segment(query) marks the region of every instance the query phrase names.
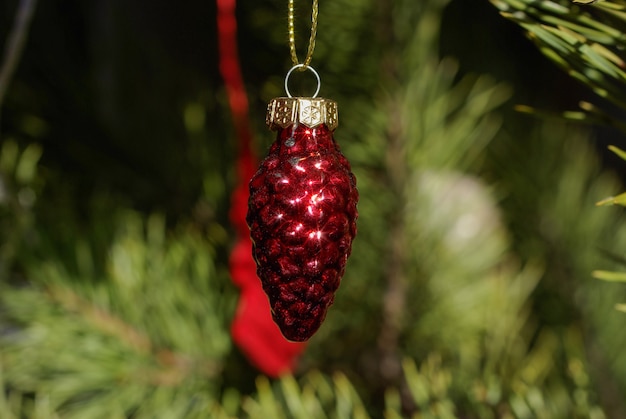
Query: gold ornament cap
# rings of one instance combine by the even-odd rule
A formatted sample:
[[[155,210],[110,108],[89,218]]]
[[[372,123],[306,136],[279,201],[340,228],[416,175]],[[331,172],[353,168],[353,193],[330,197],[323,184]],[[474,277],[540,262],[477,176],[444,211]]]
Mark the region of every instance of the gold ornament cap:
[[[337,103],[332,100],[322,98],[300,97],[281,97],[272,99],[268,105],[266,119],[266,123],[271,130],[283,129],[294,124],[301,124],[310,128],[314,128],[320,125],[325,124],[330,131],[334,131],[338,125],[338,118]]]

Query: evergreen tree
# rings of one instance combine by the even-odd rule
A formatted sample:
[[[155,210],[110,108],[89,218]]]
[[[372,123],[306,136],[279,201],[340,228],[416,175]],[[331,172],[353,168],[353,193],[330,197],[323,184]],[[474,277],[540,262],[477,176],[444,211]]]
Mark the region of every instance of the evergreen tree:
[[[98,2],[74,7],[73,12],[99,25],[70,26],[88,35],[78,54],[59,47],[69,37],[56,26],[63,9],[52,1],[39,4],[21,67],[8,87],[0,134],[0,418],[61,418],[269,418],[401,418],[598,418],[626,416],[626,358],[620,349],[626,337],[615,304],[626,301],[625,289],[591,279],[591,271],[614,280],[626,239],[620,213],[593,205],[620,190],[619,180],[603,168],[590,141],[593,134],[580,121],[621,123],[594,107],[564,114],[577,123],[535,118],[511,112],[515,81],[501,82],[488,75],[466,74],[453,57],[439,55],[441,25],[448,0],[336,0],[320,3],[317,48],[313,64],[322,77],[322,95],[339,102],[340,121],[335,137],[352,164],[360,194],[358,233],[343,281],[323,326],[309,342],[293,373],[272,379],[255,368],[233,343],[230,330],[240,292],[229,279],[228,261],[235,235],[227,216],[235,181],[237,121],[231,120],[217,66],[195,61],[198,32],[185,32],[182,20],[202,29],[216,13],[195,3],[175,13],[162,3]],[[496,6],[532,35],[544,52],[599,94],[621,107],[622,2],[599,2],[600,11],[566,2],[494,0]],[[290,65],[286,45],[286,3],[241,0],[238,12],[243,67],[260,155],[272,141],[262,125],[264,102],[283,94],[281,76]],[[6,6],[1,22],[13,22],[13,7]],[[298,5],[298,20],[308,20],[308,6]],[[298,27],[297,39],[308,39],[308,27]],[[38,68],[57,77],[53,87]]]

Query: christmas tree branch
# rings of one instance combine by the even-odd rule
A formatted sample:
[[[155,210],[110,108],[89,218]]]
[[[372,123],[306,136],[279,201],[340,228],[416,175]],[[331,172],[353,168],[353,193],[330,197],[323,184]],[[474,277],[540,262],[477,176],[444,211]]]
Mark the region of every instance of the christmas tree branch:
[[[212,249],[207,241],[185,229],[166,240],[163,218],[154,215],[145,223],[137,214],[125,213],[118,221],[119,231],[114,241],[103,246],[107,255],[106,269],[99,273],[87,259],[89,250],[77,250],[79,271],[75,272],[63,261],[51,256],[45,261],[29,263],[27,275],[32,284],[18,289],[4,284],[0,293],[0,355],[5,379],[12,394],[40,394],[50,396],[53,411],[66,412],[81,410],[83,417],[90,417],[86,411],[104,402],[127,413],[142,409],[135,417],[149,417],[151,413],[160,410],[183,411],[194,398],[200,408],[216,391],[224,366],[222,359],[230,344],[225,318],[231,310],[231,298],[221,293],[210,256]],[[171,413],[171,417],[184,417],[180,414]]]
[[[406,396],[408,392],[405,384],[401,379],[402,375],[401,356],[399,342],[405,316],[408,280],[406,270],[407,253],[406,230],[404,223],[405,192],[409,169],[404,151],[406,139],[403,132],[401,98],[392,96],[388,101],[384,110],[388,121],[384,134],[386,148],[384,164],[386,170],[385,183],[394,202],[394,212],[390,217],[388,227],[389,231],[384,271],[386,286],[382,301],[382,322],[377,342],[379,353],[379,373],[386,386],[400,386],[401,401],[405,411],[412,411],[415,407]],[[386,1],[377,2],[380,13],[379,35],[387,45],[396,45],[407,40],[397,39],[398,34],[394,27],[399,25]],[[399,59],[395,55],[392,49],[385,51],[381,63],[381,72],[390,84],[398,84],[401,71]]]
[[[404,205],[403,198],[407,173],[402,134],[399,130],[402,125],[397,120],[401,114],[396,103],[392,102],[389,106],[389,113],[391,121],[387,135],[387,143],[386,162],[388,170],[387,175],[387,183],[394,196],[398,201],[397,210],[390,220],[388,250],[385,273],[387,285],[383,300],[383,316],[381,329],[378,339],[378,345],[380,352],[380,372],[383,378],[387,383],[397,385],[402,372],[399,345],[399,339],[406,311],[406,304],[408,280],[406,276],[407,247],[406,240],[406,229],[404,223]]]
[[[30,24],[35,8],[37,0],[20,0],[16,14],[13,26],[6,43],[2,65],[0,68],[0,110],[1,110],[8,87],[17,66],[25,45]]]
[[[226,274],[226,246],[222,247],[227,228],[216,221],[208,234],[187,223],[143,214],[119,215],[100,203],[98,212],[77,227],[73,211],[43,200],[56,193],[54,176],[41,173],[53,188],[41,200],[41,212],[64,229],[63,244],[38,217],[35,231],[19,249],[21,286],[0,282],[0,418],[219,418],[403,418],[413,413],[422,417],[604,417],[596,405],[582,344],[565,341],[563,330],[579,331],[557,298],[549,300],[563,316],[555,323],[543,324],[535,292],[545,264],[567,264],[567,288],[591,269],[589,241],[596,241],[602,225],[612,224],[606,213],[587,205],[610,187],[588,164],[592,151],[574,146],[581,137],[575,132],[499,131],[502,119],[492,111],[507,100],[511,90],[485,76],[459,76],[454,59],[441,59],[437,50],[441,0],[399,0],[391,7],[380,0],[338,0],[327,3],[328,25],[321,33],[319,54],[333,54],[325,71],[338,89],[344,112],[340,144],[353,163],[362,195],[359,234],[344,284],[326,324],[310,344],[296,377],[288,376],[274,380],[261,376],[243,361],[232,344],[229,328],[237,296]],[[250,12],[250,25],[265,22],[283,43],[284,35],[274,22],[275,7],[262,0]],[[206,198],[219,209],[224,197],[225,180],[213,167],[206,175]],[[382,11],[393,15],[386,24],[390,39],[372,36],[372,20]],[[606,347],[620,351],[621,326],[610,331],[600,315],[597,324],[611,340]],[[219,136],[220,113],[207,110],[216,123],[212,134]],[[617,246],[618,234],[607,234],[606,247]],[[622,371],[601,370],[598,376],[623,376]],[[597,292],[576,286],[584,300]],[[362,22],[352,16],[360,7]],[[6,152],[1,161],[16,161]],[[533,1],[537,9],[549,2]],[[558,254],[557,262],[543,255]],[[216,154],[228,162],[229,154]]]
[[[490,0],[499,9],[502,16],[514,22],[524,29],[527,35],[537,46],[542,53],[573,78],[588,86],[597,95],[608,100],[622,109],[626,109],[626,103],[624,99],[626,75],[626,64],[623,51],[626,46],[626,6],[620,1],[585,2],[581,1],[575,2],[560,0]],[[561,115],[576,120],[581,120],[579,113],[574,112]],[[597,115],[591,115],[592,122],[598,122]],[[605,123],[608,117],[603,115],[602,119]],[[620,123],[610,123],[621,127]],[[582,109],[585,114],[587,109]]]
[[[58,303],[69,313],[76,313],[83,319],[88,322],[100,331],[114,337],[142,355],[146,355],[150,353],[152,349],[152,345],[148,337],[120,319],[108,312],[95,306],[94,304],[82,298],[68,287],[56,285],[49,286],[47,291],[52,300]]]
[[[100,335],[110,336],[126,348],[132,350],[134,356],[145,361],[143,367],[139,368],[139,373],[133,374],[132,381],[157,387],[177,387],[194,375],[211,379],[219,374],[221,368],[209,359],[204,359],[164,348],[156,348],[145,333],[141,333],[137,329],[109,311],[98,307],[93,303],[82,297],[66,286],[54,283],[46,288],[46,292],[42,294],[49,302],[62,308],[62,312],[69,316],[77,316],[85,322],[85,326],[90,330]]]

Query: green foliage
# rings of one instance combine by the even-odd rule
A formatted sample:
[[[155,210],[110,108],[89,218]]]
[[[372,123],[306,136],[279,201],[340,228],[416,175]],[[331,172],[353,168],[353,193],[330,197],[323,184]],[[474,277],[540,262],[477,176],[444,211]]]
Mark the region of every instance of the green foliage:
[[[626,40],[624,33],[626,26],[626,4],[622,1],[576,1],[572,2],[543,0],[539,1],[524,1],[492,0],[493,4],[501,10],[501,14],[520,25],[543,53],[571,76],[590,88],[597,95],[608,100],[622,109],[626,109],[626,104],[623,100],[626,76],[623,52]],[[620,320],[611,318],[607,321],[599,314],[606,312],[610,306],[624,312],[624,305],[604,295],[609,292],[606,288],[589,290],[581,300],[586,300],[588,321],[592,323],[606,346],[607,356],[615,359],[610,366],[624,389],[623,370],[624,361],[618,348],[624,344],[618,331],[621,327]],[[616,261],[612,264],[623,270],[623,258],[612,249],[622,249],[625,245],[620,235],[621,228],[608,232],[603,232],[601,216],[583,211],[576,213],[576,217],[569,217],[567,227],[561,226],[563,231],[575,226],[585,226],[583,237],[598,236],[602,248]],[[560,116],[577,121],[605,124],[626,132],[626,126],[624,122],[588,102],[580,102],[581,110],[562,112]],[[567,194],[559,194],[557,201],[552,193],[545,198],[562,207],[554,210],[554,220],[568,213],[564,205],[576,194],[570,193],[578,188],[576,195],[583,196],[580,187],[568,182],[560,190],[568,190]],[[594,266],[593,276],[610,282],[623,281],[623,272],[597,269],[608,264],[606,260],[597,260]],[[625,194],[607,197],[613,190],[600,187],[603,191],[596,205],[625,205]],[[571,167],[577,170],[585,164],[580,157],[568,153],[566,159]],[[609,146],[610,150],[624,159],[626,154],[616,146]],[[526,107],[519,107],[523,111],[541,114],[547,113]],[[564,235],[571,243],[575,240],[571,232]],[[583,255],[584,243],[579,243],[578,247]],[[599,188],[600,184],[589,187]]]
[[[617,205],[626,206],[626,193],[623,193],[616,196],[609,197],[605,198],[596,204],[600,206],[613,205]],[[626,152],[617,147],[613,146],[609,146],[609,149],[617,155],[624,160],[626,160]]]
[[[49,407],[67,417],[123,417],[132,413],[150,416],[157,412],[165,416],[182,417],[205,405],[218,390],[224,359],[231,347],[227,324],[233,309],[234,295],[224,295],[225,277],[217,274],[212,261],[214,252],[207,242],[192,231],[179,231],[167,239],[162,217],[152,216],[144,224],[136,213],[125,213],[116,217],[119,232],[108,250],[106,272],[103,279],[90,263],[89,254],[78,241],[76,257],[80,259],[80,281],[58,261],[48,260],[30,268],[27,276],[38,280],[26,287],[2,287],[0,329],[7,331],[0,337],[1,357],[5,378],[11,385],[11,390],[26,394],[45,395]],[[108,406],[106,412],[99,409],[102,404]]]
[[[519,24],[538,47],[541,52],[566,71],[568,75],[580,81],[598,95],[608,100],[622,109],[626,109],[624,83],[626,76],[623,52],[626,42],[624,34],[626,27],[626,4],[622,1],[525,1],[491,0],[503,16]],[[587,311],[591,323],[595,322],[603,341],[607,356],[613,359],[611,367],[620,372],[616,377],[623,377],[626,362],[614,345],[620,345],[622,340],[616,337],[620,328],[620,319],[600,320],[599,312],[606,312],[607,308],[613,306],[624,312],[624,305],[602,295],[610,291],[593,290],[591,298],[586,298],[589,304],[597,305],[595,309]],[[587,226],[594,224],[591,220],[596,219],[595,227],[586,231],[585,237],[599,234],[603,249],[616,261],[619,268],[624,269],[621,254],[614,257],[615,249],[624,249],[623,240],[619,234],[603,232],[599,215],[588,215],[585,211],[577,214],[576,219],[570,218],[569,225],[581,225],[577,222],[582,216]],[[580,102],[581,110],[563,112],[561,116],[571,120],[609,125],[626,132],[626,125],[619,119],[586,102]],[[592,184],[595,193],[605,191],[596,205],[626,205],[626,193],[607,197],[612,191]],[[615,282],[625,281],[623,272],[597,270],[597,266],[607,266],[607,260],[597,260],[592,276],[606,281]],[[575,188],[568,186],[568,196],[563,195],[556,201],[563,205],[573,197],[569,192]],[[609,146],[611,150],[624,160],[626,155],[619,147]],[[519,107],[521,111],[543,114],[547,113],[527,107]],[[567,234],[570,241],[574,240],[571,234]],[[570,155],[568,162],[577,157]],[[581,255],[584,244],[580,243]],[[618,378],[624,386],[623,378]]]
[[[595,278],[611,282],[626,282],[626,272],[618,272],[601,270],[597,270],[592,273]],[[596,204],[600,206],[615,205],[626,206],[626,193],[621,193],[621,194],[603,199]],[[626,160],[626,152],[615,146],[608,147],[617,155],[624,160]],[[626,311],[624,304],[616,304],[615,306],[618,311]]]
[[[623,51],[626,44],[626,38],[624,34],[626,27],[626,3],[619,1],[578,1],[556,0],[491,0],[503,16],[521,26],[543,54],[567,72],[569,76],[583,83],[599,96],[608,100],[621,108],[626,110],[626,103],[623,98],[626,75]],[[624,123],[609,116],[591,104],[581,102],[581,110],[564,112],[561,115],[569,119],[594,123],[606,123],[614,125],[626,132]],[[523,106],[522,111],[534,111]]]
[[[318,50],[313,64],[323,76],[323,94],[339,101],[341,121],[335,136],[353,165],[361,195],[359,231],[342,285],[325,324],[312,339],[294,375],[270,381],[247,365],[230,340],[229,329],[238,293],[228,277],[229,228],[224,216],[230,185],[231,150],[218,135],[231,130],[217,88],[210,88],[168,115],[186,128],[185,158],[159,154],[184,189],[199,183],[201,194],[183,217],[169,218],[159,212],[128,209],[146,201],[121,199],[104,186],[84,195],[85,188],[72,189],[72,178],[52,165],[37,164],[42,147],[4,142],[0,153],[0,179],[7,192],[0,200],[0,262],[6,271],[0,281],[0,417],[13,418],[402,418],[590,418],[619,417],[625,383],[626,358],[620,351],[626,337],[612,309],[622,296],[587,279],[603,258],[595,248],[620,248],[625,240],[612,213],[600,211],[592,205],[618,187],[614,178],[600,172],[584,133],[561,124],[513,120],[499,113],[511,95],[511,87],[486,75],[462,75],[454,58],[439,58],[437,47],[444,1],[338,0],[321,5]],[[283,63],[267,51],[279,50],[285,39],[272,2],[256,1],[241,10],[241,21],[251,37],[242,37],[252,60],[270,75],[256,73],[251,102],[281,94]],[[563,12],[550,1],[519,3],[549,13]],[[138,137],[140,151],[154,140],[135,127],[125,135]],[[186,172],[170,169],[174,162],[189,161],[198,170]],[[123,131],[128,116],[118,116],[115,132]],[[109,176],[126,179],[116,162]],[[606,39],[596,33],[591,40],[601,46]],[[173,123],[166,132],[179,132]],[[578,61],[593,62],[592,55]]]

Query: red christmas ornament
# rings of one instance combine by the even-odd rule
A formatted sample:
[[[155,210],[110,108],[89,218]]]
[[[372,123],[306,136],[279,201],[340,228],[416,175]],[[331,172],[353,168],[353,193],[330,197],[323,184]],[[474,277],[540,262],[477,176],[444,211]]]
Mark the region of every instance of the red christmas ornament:
[[[286,338],[293,341],[306,341],[318,330],[339,286],[356,232],[358,194],[354,175],[350,172],[350,164],[340,151],[332,133],[337,125],[337,103],[323,98],[276,98],[269,104],[267,121],[270,128],[278,130],[277,138],[256,174],[251,178],[247,220],[254,246],[253,253],[257,266],[257,273],[270,302],[273,318]]]

